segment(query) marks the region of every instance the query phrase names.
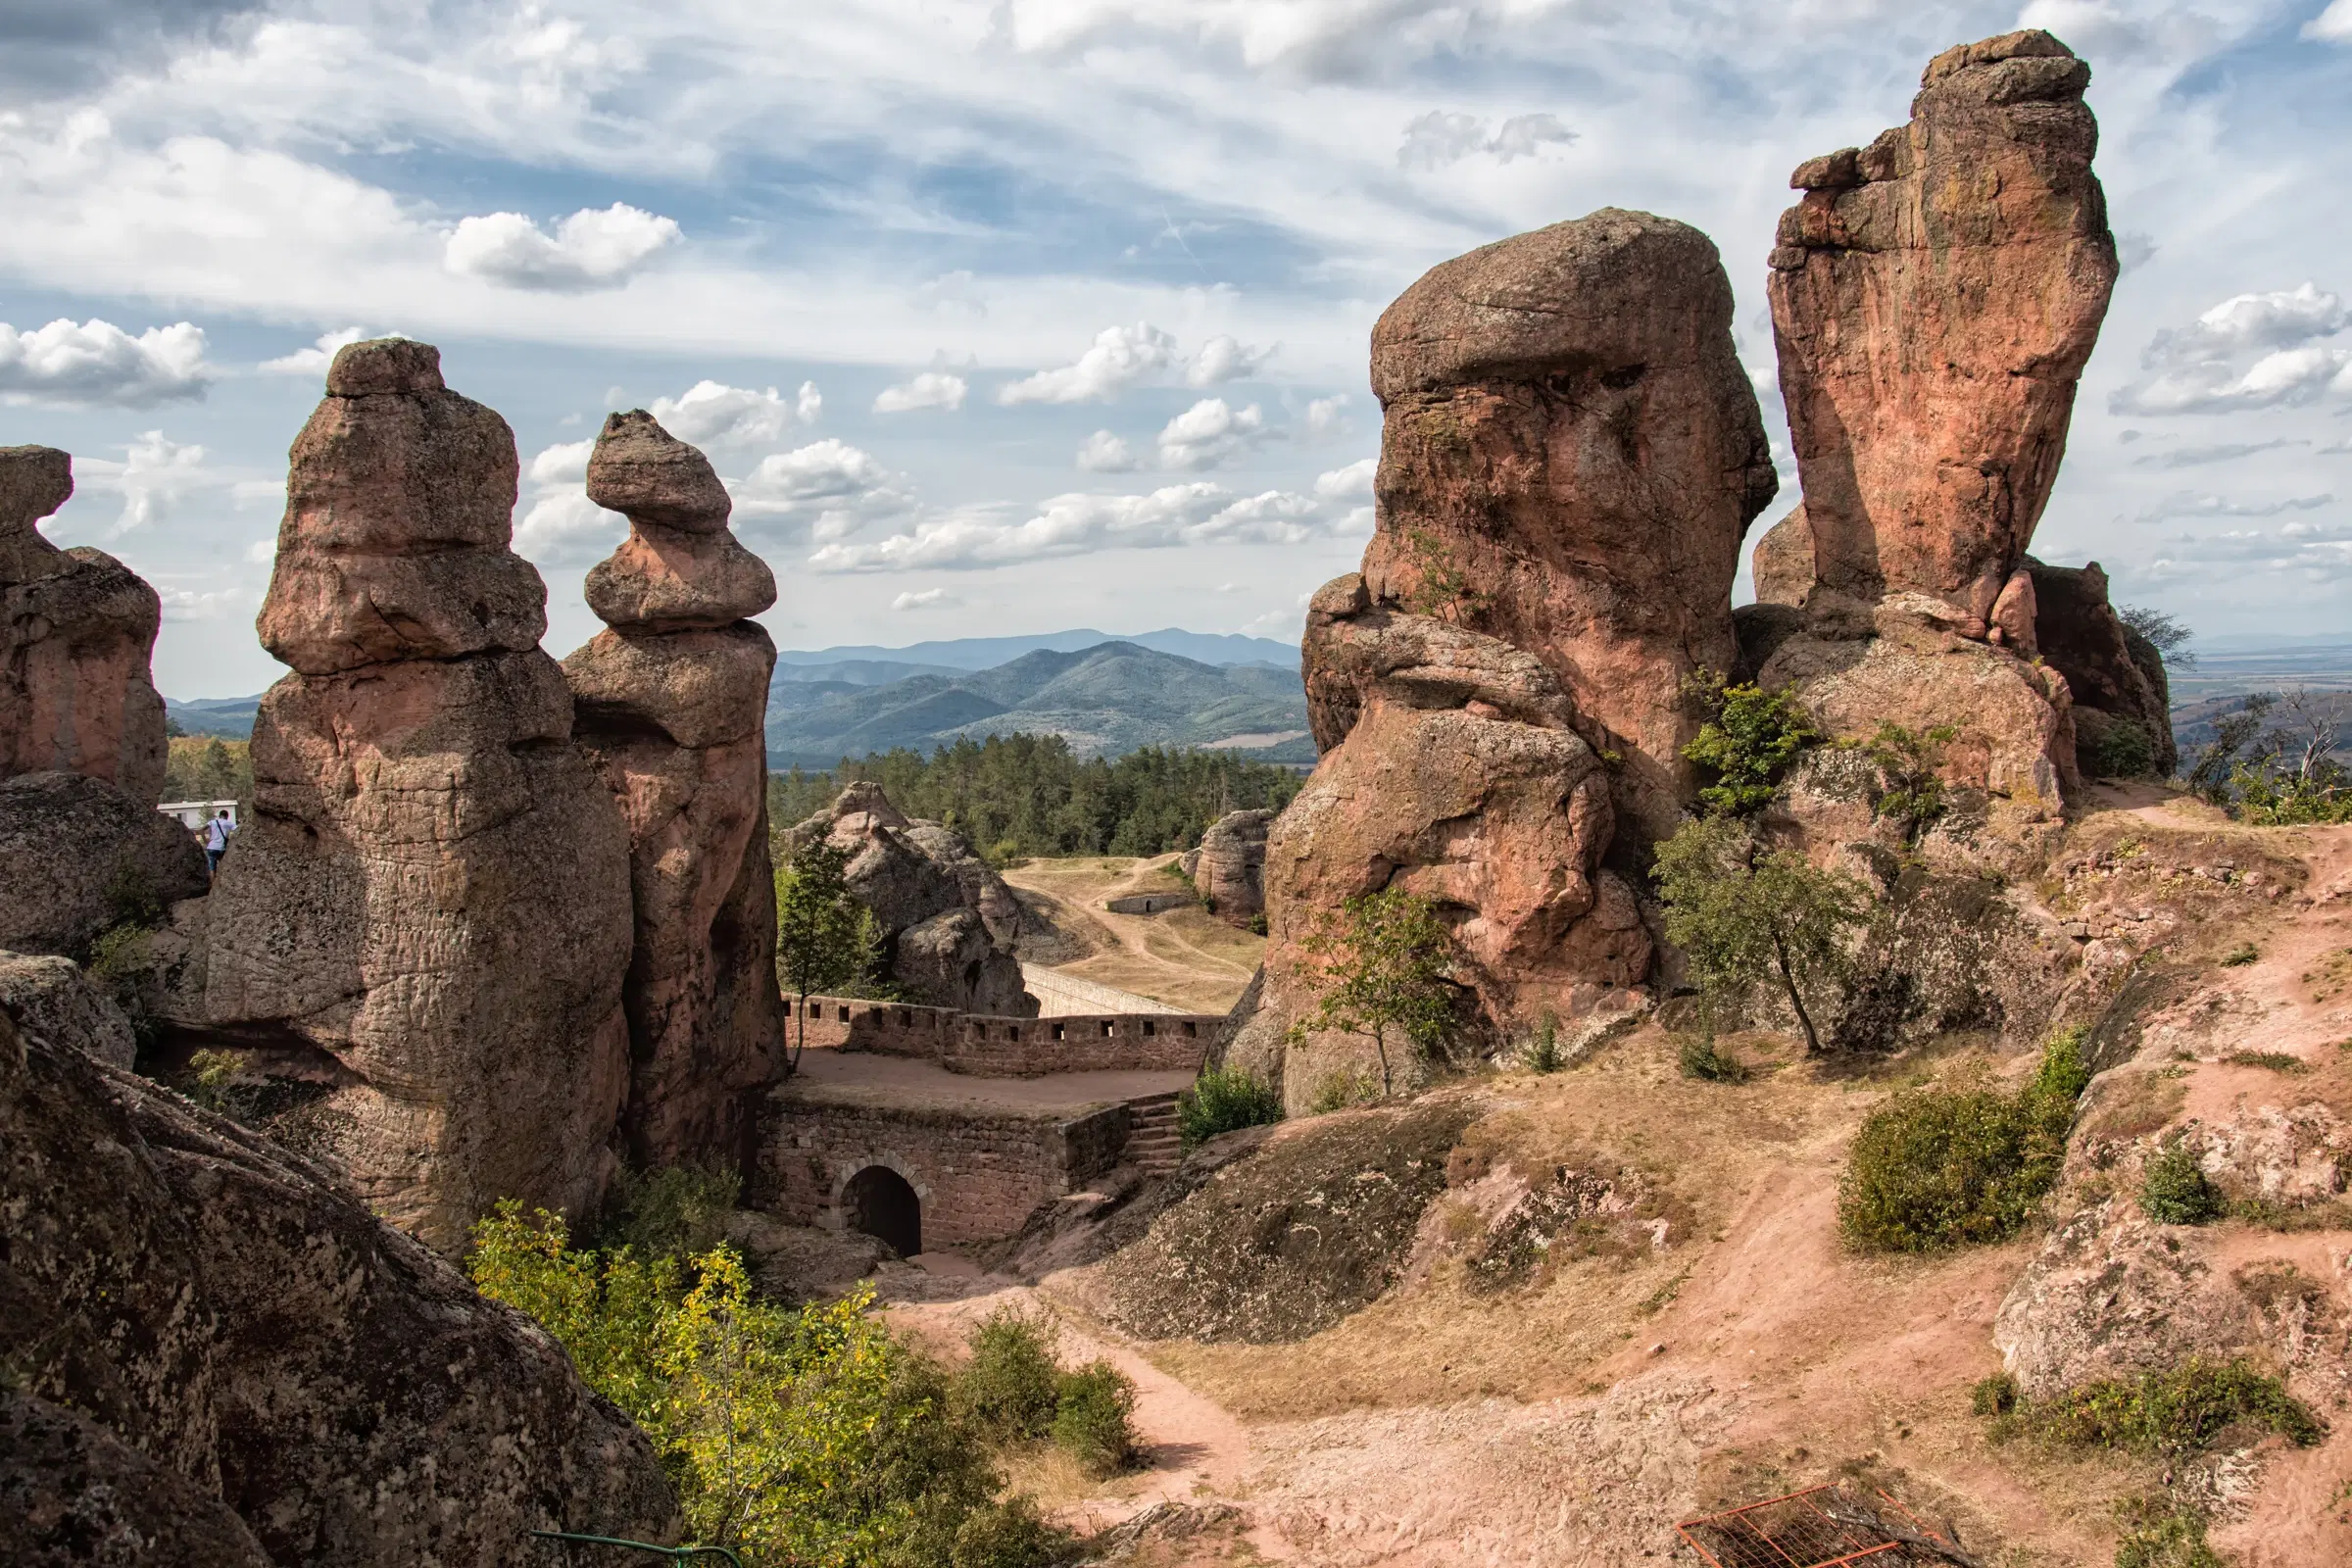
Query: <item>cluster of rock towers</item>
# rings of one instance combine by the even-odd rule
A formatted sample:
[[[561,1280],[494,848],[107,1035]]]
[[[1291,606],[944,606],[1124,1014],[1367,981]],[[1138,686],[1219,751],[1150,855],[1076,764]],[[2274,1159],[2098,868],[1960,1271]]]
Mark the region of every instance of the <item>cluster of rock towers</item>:
[[[1684,817],[1696,784],[1682,752],[1705,718],[1690,683],[1736,676],[1793,693],[1832,738],[1952,725],[1943,773],[1963,803],[1925,853],[1959,865],[1991,863],[2055,820],[2077,777],[2078,701],[2168,739],[2158,662],[2120,627],[2098,571],[2043,567],[2026,554],[2056,475],[2077,388],[2118,273],[2083,96],[2089,68],[2046,32],[2024,31],[1948,51],[1930,64],[1907,125],[1800,167],[1770,261],[1769,297],[1804,499],[1757,547],[1758,605],[1734,612],[1731,597],[1742,537],[1778,489],[1756,398],[1733,349],[1731,285],[1711,241],[1678,221],[1613,209],[1489,246],[1434,269],[1387,310],[1372,334],[1372,385],[1385,411],[1375,534],[1360,568],[1315,596],[1305,631],[1304,669],[1320,764],[1265,849],[1270,946],[1261,995],[1232,1045],[1234,1058],[1280,1078],[1296,1103],[1314,1093],[1315,1057],[1350,1048],[1295,1031],[1312,1004],[1310,927],[1348,897],[1394,886],[1430,899],[1453,925],[1475,1005],[1498,1034],[1626,1004],[1656,956],[1637,882],[1645,848]],[[1799,794],[1772,827],[1824,858],[1870,825],[1809,817]]]

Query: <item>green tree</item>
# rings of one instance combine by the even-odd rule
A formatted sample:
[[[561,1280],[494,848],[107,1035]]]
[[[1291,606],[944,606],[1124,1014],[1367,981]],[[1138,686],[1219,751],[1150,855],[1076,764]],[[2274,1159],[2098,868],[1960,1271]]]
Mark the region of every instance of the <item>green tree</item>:
[[[1393,1034],[1424,1057],[1441,1051],[1454,1029],[1455,991],[1447,978],[1455,956],[1452,937],[1429,901],[1394,888],[1348,899],[1336,916],[1326,911],[1302,941],[1310,972],[1323,989],[1317,1012],[1302,1027],[1363,1035],[1372,1039],[1381,1063],[1383,1096],[1395,1092],[1389,1043]]]
[[[778,977],[786,992],[795,997],[796,1039],[792,1066],[796,1072],[805,1047],[808,996],[856,983],[865,975],[875,948],[873,916],[855,899],[846,882],[847,852],[824,838],[814,838],[795,849],[775,872],[775,899],[778,920],[776,957]]]
[[[1712,771],[1715,780],[1699,790],[1699,798],[1711,812],[1731,814],[1748,814],[1769,803],[1780,780],[1802,753],[1822,739],[1801,708],[1788,693],[1767,693],[1753,684],[1726,684],[1703,669],[1685,684],[1685,692],[1710,714],[1698,735],[1682,750],[1684,758]]]
[[[1789,851],[1761,852],[1744,825],[1727,816],[1692,819],[1657,848],[1653,871],[1666,910],[1666,935],[1686,955],[1701,992],[1710,1035],[1718,1002],[1742,1000],[1757,986],[1777,981],[1802,1027],[1810,1054],[1823,1049],[1805,992],[1841,977],[1845,963],[1843,938],[1866,921],[1864,889],[1850,878],[1814,867],[1800,855]]]

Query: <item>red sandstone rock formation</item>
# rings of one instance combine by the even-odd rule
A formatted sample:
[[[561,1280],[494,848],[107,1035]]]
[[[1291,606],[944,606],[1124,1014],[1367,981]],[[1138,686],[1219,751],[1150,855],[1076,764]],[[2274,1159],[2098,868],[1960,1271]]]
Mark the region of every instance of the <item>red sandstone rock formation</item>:
[[[634,1157],[647,1164],[731,1163],[745,1146],[750,1096],[772,1074],[784,1020],[774,969],[775,915],[765,809],[764,704],[775,653],[765,632],[747,618],[775,603],[773,574],[727,531],[731,501],[704,456],[640,411],[610,416],[587,467],[588,495],[599,505],[630,515],[629,538],[587,575],[588,601],[610,627],[564,661],[576,710],[575,738],[597,762],[629,829],[636,938],[624,993],[632,1042],[632,1082],[622,1126]]]
[[[2097,125],[2082,99],[2090,69],[2045,31],[2022,31],[1947,51],[1929,65],[1908,124],[1801,166],[1790,182],[1806,195],[1783,216],[1768,286],[1818,583],[1863,603],[1907,590],[1937,597],[1961,612],[1963,631],[1979,637],[2026,553],[2060,465],[2078,379],[2094,344],[2118,269],[2102,192],[2091,169]]]
[[[1349,575],[1318,592],[1308,633],[1309,660],[1324,673],[1326,699],[1344,679],[1353,693],[1346,735],[1272,827],[1264,853],[1270,942],[1255,1005],[1230,1049],[1231,1059],[1281,1082],[1294,1109],[1312,1102],[1322,1075],[1343,1068],[1353,1047],[1339,1037],[1289,1038],[1317,1002],[1303,940],[1348,898],[1393,887],[1432,900],[1451,927],[1460,956],[1456,977],[1476,994],[1485,1023],[1497,1035],[1533,1024],[1544,1011],[1565,1018],[1633,1000],[1626,994],[1645,977],[1652,950],[1631,884],[1599,864],[1616,829],[1607,769],[1575,728],[1576,707],[1560,682],[1536,656],[1443,620],[1375,606],[1362,579]]]
[[[571,742],[572,703],[560,666],[539,650],[545,592],[533,568],[507,549],[518,468],[511,431],[492,410],[446,390],[430,345],[386,339],[341,349],[327,374],[327,395],[293,446],[276,569],[258,622],[265,645],[296,669],[264,697],[254,735],[255,809],[206,905],[206,1010],[214,1026],[256,1039],[306,1042],[330,1057],[336,1105],[355,1119],[343,1152],[357,1191],[390,1220],[445,1250],[462,1247],[468,1223],[502,1197],[580,1214],[597,1202],[613,1161],[609,1142],[627,1083],[628,1044],[620,991],[631,949],[627,833],[610,797]]]
[[[845,872],[852,893],[871,911],[884,934],[884,958],[892,978],[919,1001],[971,1013],[1017,1017],[1036,1017],[1040,1004],[1025,991],[1014,944],[1020,931],[1021,907],[1002,879],[975,856],[966,840],[937,823],[908,818],[891,803],[878,784],[860,781],[846,788],[831,807],[794,826],[791,835],[796,844],[821,833],[851,855]]]
[[[1268,809],[1242,809],[1226,813],[1205,829],[1200,846],[1185,857],[1183,868],[1212,913],[1229,924],[1247,928],[1263,913],[1265,901],[1263,871],[1267,837],[1276,813]]]
[[[155,805],[163,785],[167,753],[164,705],[150,678],[150,659],[160,623],[160,600],[154,589],[109,555],[84,546],[62,552],[41,536],[35,525],[73,495],[71,457],[53,448],[22,446],[0,449],[0,776],[58,769],[79,772],[114,785],[142,807]]]
[[[1385,409],[1376,535],[1365,556],[1363,578],[1375,603],[1451,621],[1536,655],[1570,694],[1584,739],[1624,756],[1618,799],[1644,834],[1670,833],[1691,781],[1680,752],[1699,723],[1680,688],[1698,667],[1728,672],[1737,658],[1729,602],[1742,534],[1778,487],[1754,394],[1730,337],[1733,294],[1713,245],[1694,228],[1644,214],[1608,210],[1485,247],[1433,269],[1386,311],[1373,331],[1372,384]]]
[[[2085,776],[2118,772],[2114,763],[2134,754],[2144,736],[2148,767],[2157,777],[2170,777],[2180,760],[2170,718],[2169,681],[2161,653],[2141,635],[2125,625],[2109,601],[2107,576],[2095,561],[2081,568],[2054,567],[2028,557],[2025,564],[2035,590],[2035,645],[2043,660],[2063,675],[2071,689],[2079,763]],[[2139,738],[2118,734],[2118,725],[2137,726]]]

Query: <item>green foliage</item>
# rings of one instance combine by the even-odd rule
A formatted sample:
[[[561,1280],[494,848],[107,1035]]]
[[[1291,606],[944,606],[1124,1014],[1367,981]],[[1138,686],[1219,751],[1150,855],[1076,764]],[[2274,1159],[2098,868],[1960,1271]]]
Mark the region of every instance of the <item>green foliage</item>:
[[[1680,1051],[1680,1070],[1684,1076],[1703,1081],[1730,1084],[1744,1083],[1750,1075],[1748,1068],[1739,1058],[1721,1051],[1712,1039],[1704,1034],[1685,1038]]]
[[[249,743],[209,736],[174,738],[169,744],[163,799],[172,801],[235,799],[239,804],[239,820],[246,820],[252,808],[254,776]]]
[[[2070,1029],[2052,1037],[2034,1080],[2015,1096],[1990,1090],[1919,1089],[1901,1094],[1867,1117],[1855,1140],[1839,1187],[1839,1225],[1849,1244],[1862,1250],[1921,1252],[2004,1240],[2021,1228],[2058,1177],[2077,1101],[2089,1079],[2081,1055],[2082,1032]]]
[[[959,740],[927,756],[904,749],[844,761],[832,771],[773,773],[768,780],[770,821],[790,825],[828,806],[844,785],[861,779],[878,782],[904,812],[953,826],[994,856],[1057,857],[1092,855],[1148,856],[1196,846],[1205,828],[1230,809],[1286,807],[1304,781],[1296,770],[1235,757],[1223,751],[1147,748],[1114,760],[1079,760],[1060,736],[1020,734]]]
[[[1793,851],[1761,853],[1742,823],[1723,815],[1690,820],[1657,848],[1652,872],[1666,909],[1666,935],[1685,955],[1700,992],[1709,1034],[1720,1004],[1740,1003],[1758,986],[1777,980],[1803,1029],[1809,1051],[1820,1051],[1820,1039],[1804,995],[1841,979],[1845,970],[1844,938],[1866,922],[1864,890],[1853,879],[1816,868]]]
[[[1380,1097],[1380,1087],[1367,1074],[1350,1068],[1327,1073],[1317,1082],[1308,1106],[1308,1115],[1324,1115],[1371,1102]]]
[[[1281,1097],[1269,1084],[1244,1069],[1232,1068],[1206,1070],[1178,1098],[1177,1108],[1182,1147],[1188,1151],[1220,1133],[1282,1121],[1283,1115]]]
[[[1443,540],[1425,530],[1407,529],[1402,536],[1403,555],[1417,580],[1404,601],[1405,608],[1414,613],[1463,622],[1463,617],[1485,611],[1492,605],[1492,597],[1477,586],[1455,561]]]
[[[1300,945],[1309,958],[1306,970],[1322,989],[1318,1009],[1304,1028],[1367,1035],[1374,1041],[1380,1063],[1382,1095],[1395,1093],[1389,1045],[1392,1032],[1423,1059],[1442,1053],[1455,1028],[1455,992],[1447,978],[1453,958],[1453,939],[1429,901],[1393,888],[1348,899],[1336,917],[1324,910]]]
[[[2227,1200],[2205,1174],[2193,1152],[2180,1139],[2169,1141],[2147,1163],[2138,1197],[2139,1206],[2148,1217],[2162,1224],[2196,1225],[2220,1218],[2227,1210]]]
[[[1884,786],[1873,804],[1877,815],[1903,824],[1907,835],[1914,840],[1944,813],[1948,805],[1939,772],[1945,747],[1958,735],[1955,727],[1937,725],[1918,734],[1893,723],[1883,723],[1863,749],[1878,769]]]
[[[2156,771],[2156,745],[2146,724],[2134,718],[2114,716],[2100,727],[2085,759],[2092,773],[2098,777],[2131,778],[2146,776]]]
[[[1059,1373],[1054,1351],[1057,1334],[1051,1320],[1005,1306],[998,1309],[973,1328],[967,1342],[972,1356],[955,1380],[957,1407],[980,1429],[999,1441],[1041,1439],[1051,1435],[1057,1407]]]
[[[1685,682],[1685,694],[1701,705],[1710,715],[1697,736],[1683,749],[1683,758],[1711,770],[1714,780],[1699,791],[1699,798],[1712,813],[1746,814],[1768,805],[1779,782],[1802,753],[1822,740],[1799,705],[1787,693],[1766,693],[1753,684],[1727,685],[1710,671],[1702,671]]]
[[[2298,1446],[2314,1446],[2326,1437],[2327,1427],[2311,1409],[2288,1394],[2281,1380],[2242,1358],[2220,1362],[2193,1356],[2174,1368],[2132,1379],[2102,1380],[2034,1403],[2024,1412],[2027,1427],[2037,1434],[2070,1446],[2114,1448],[2177,1458],[2208,1449],[2230,1428],[2251,1428],[2283,1436]]]
[[[823,838],[813,838],[797,848],[774,871],[777,919],[776,965],[780,986],[802,1004],[794,1008],[798,1045],[805,1047],[807,996],[851,986],[862,980],[874,964],[877,931],[872,915],[852,896],[845,879],[848,852]]]
[[[1000,1485],[985,1443],[954,1410],[949,1383],[936,1365],[897,1341],[871,1313],[870,1288],[839,1301],[790,1309],[757,1298],[738,1255],[722,1246],[691,1259],[644,1261],[626,1247],[608,1251],[572,1249],[561,1218],[542,1211],[528,1218],[511,1200],[475,1227],[467,1269],[481,1293],[530,1313],[564,1345],[584,1379],[644,1428],[674,1478],[694,1540],[734,1548],[755,1568],[1028,1568],[1065,1555],[1067,1540],[1019,1506],[993,1501]]]
[[[641,1258],[685,1261],[715,1249],[725,1238],[726,1223],[740,1194],[740,1178],[733,1172],[676,1165],[644,1174],[624,1167],[614,1181],[597,1231],[597,1244],[606,1249],[626,1248]]]
[[[2259,825],[2339,824],[2352,821],[2352,774],[2329,758],[2307,772],[2276,772],[2239,763],[2230,774],[2230,790],[2236,797],[2237,810],[2244,820]]]
[[[2207,1522],[2203,1514],[2192,1508],[2143,1500],[2123,1510],[2125,1532],[2119,1540],[2114,1560],[2115,1568],[2227,1568],[2227,1564],[2207,1544]]]
[[[1520,1051],[1520,1061],[1530,1070],[1541,1075],[1547,1075],[1558,1071],[1566,1065],[1564,1053],[1560,1049],[1556,1016],[1548,1009],[1543,1012],[1536,1027]]]
[[[1075,1458],[1092,1477],[1103,1478],[1131,1467],[1139,1454],[1132,1419],[1137,1395],[1132,1380],[1105,1361],[1098,1360],[1061,1376],[1051,1432],[1055,1446]]]
[[[2187,647],[2193,635],[2190,628],[2169,613],[2148,607],[2125,607],[2118,613],[2123,625],[2151,644],[2167,667],[2188,668],[2194,666],[2196,659]]]
[[[2215,738],[2201,749],[2190,764],[2185,780],[2192,790],[2217,807],[2230,805],[2233,797],[2233,776],[2243,765],[2241,760],[2250,750],[2260,754],[2268,715],[2278,700],[2274,694],[2260,693],[2249,696],[2237,711],[2222,715],[2215,722]]]
[[[2313,1070],[2311,1062],[2287,1053],[2240,1050],[2229,1053],[2220,1059],[2231,1065],[2250,1067],[2288,1074],[2308,1074]]]
[[[2254,944],[2248,942],[2241,944],[2223,956],[2220,961],[2222,966],[2232,967],[2249,965],[2259,960],[2260,953]]]
[[[1971,1412],[1981,1417],[2007,1416],[2015,1412],[2021,1396],[2020,1390],[2014,1378],[2004,1372],[1990,1375],[1971,1387]]]

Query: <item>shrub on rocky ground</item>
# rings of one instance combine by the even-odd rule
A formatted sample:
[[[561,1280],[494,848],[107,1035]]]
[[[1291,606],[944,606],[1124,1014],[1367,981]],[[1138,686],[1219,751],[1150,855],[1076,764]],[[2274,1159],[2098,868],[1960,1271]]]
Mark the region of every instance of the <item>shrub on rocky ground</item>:
[[[1206,1070],[1178,1098],[1178,1117],[1182,1146],[1189,1151],[1213,1136],[1250,1126],[1270,1124],[1284,1119],[1280,1094],[1253,1074],[1239,1068]]]
[[[2224,1561],[2207,1544],[2207,1520],[2199,1512],[2158,1501],[2143,1500],[2123,1509],[2125,1533],[2118,1542],[2114,1568],[2228,1568]]]
[[[971,1422],[1001,1441],[1039,1439],[1050,1436],[1055,1419],[1059,1375],[1054,1350],[1057,1335],[1050,1320],[1004,1306],[974,1327],[967,1341],[972,1357],[956,1376],[956,1401]]]
[[[605,1250],[627,1247],[638,1257],[687,1259],[710,1251],[724,1240],[726,1222],[739,1195],[740,1180],[734,1173],[679,1165],[643,1173],[623,1168],[612,1185],[595,1241]]]
[[[1054,1444],[1098,1480],[1130,1468],[1137,1457],[1138,1446],[1132,1420],[1137,1395],[1132,1381],[1106,1361],[1097,1360],[1059,1377],[1051,1430]]]
[[[1709,1082],[1736,1084],[1745,1082],[1749,1076],[1748,1068],[1737,1057],[1719,1049],[1714,1041],[1703,1036],[1695,1036],[1685,1040],[1680,1050],[1680,1070],[1684,1076]]]
[[[2161,1224],[2196,1225],[2221,1217],[2229,1207],[2224,1197],[2205,1174],[2194,1152],[2180,1139],[2168,1142],[2147,1163],[2137,1200],[2143,1212]]]
[[[2105,1447],[2171,1457],[2211,1450],[2232,1430],[2278,1434],[2299,1446],[2313,1446],[2324,1439],[2328,1428],[2312,1410],[2289,1394],[2281,1380],[2244,1359],[2218,1361],[2194,1356],[2174,1368],[2133,1379],[2101,1380],[2021,1407],[2025,1430],[2058,1443],[2079,1447]]]

